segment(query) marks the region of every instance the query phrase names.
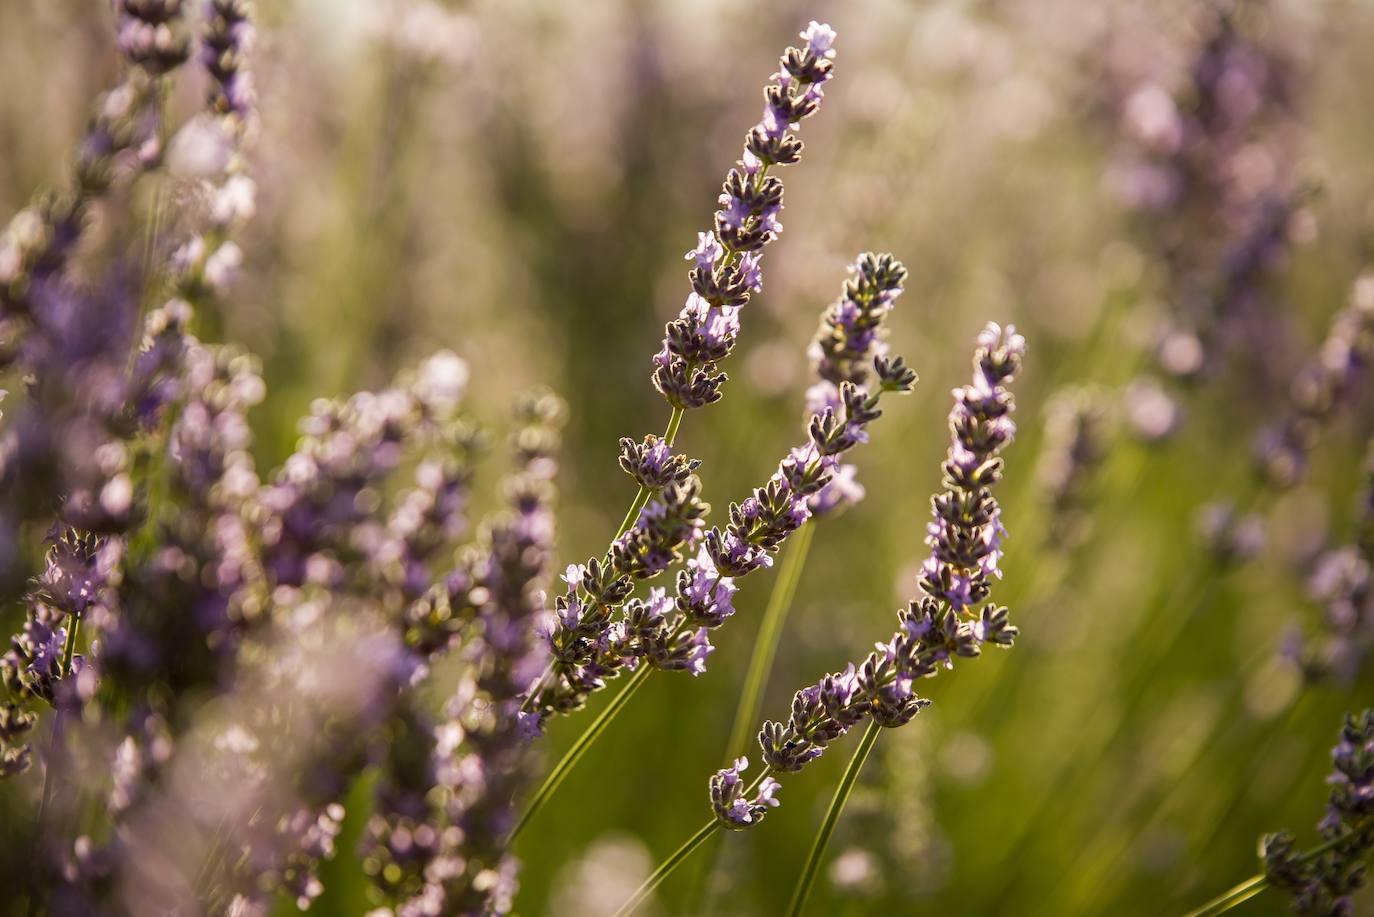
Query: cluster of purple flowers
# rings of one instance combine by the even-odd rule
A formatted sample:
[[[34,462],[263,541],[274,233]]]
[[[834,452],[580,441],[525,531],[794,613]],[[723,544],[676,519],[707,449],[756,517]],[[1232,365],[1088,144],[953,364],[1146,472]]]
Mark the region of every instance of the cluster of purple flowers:
[[[1260,843],[1265,875],[1269,883],[1291,894],[1293,911],[1303,917],[1354,914],[1352,896],[1365,882],[1365,861],[1374,849],[1374,711],[1366,710],[1362,714],[1348,716],[1332,753],[1334,769],[1327,781],[1332,787],[1326,814],[1318,826],[1325,843],[1318,856],[1299,852],[1293,834],[1282,832],[1265,836]]]
[[[1127,202],[1144,212],[1148,246],[1163,266],[1169,315],[1157,337],[1156,364],[1169,377],[1191,379],[1216,371],[1227,354],[1251,353],[1266,334],[1263,295],[1271,270],[1292,247],[1295,219],[1301,205],[1293,127],[1297,124],[1298,79],[1266,4],[1242,4],[1219,0],[1204,7],[1203,39],[1192,56],[1186,86],[1172,93],[1163,79],[1147,79],[1123,93],[1116,114],[1123,141],[1115,171]],[[1255,372],[1260,375],[1270,368],[1266,361],[1256,361]],[[1165,425],[1158,433],[1142,430],[1148,436],[1167,434],[1173,425]]]
[[[1018,371],[1025,344],[1014,328],[990,324],[978,337],[973,383],[954,390],[955,403],[949,421],[953,440],[942,468],[945,490],[932,499],[933,520],[927,527],[926,543],[932,551],[917,579],[921,594],[900,615],[900,628],[887,643],[879,643],[858,667],[852,664],[797,692],[786,722],[766,721],[758,735],[767,775],[798,771],[824,753],[826,746],[868,718],[889,729],[907,723],[929,702],[914,693],[914,680],[953,666],[954,657],[977,657],[985,645],[1010,646],[1018,632],[1008,621],[1007,609],[989,604],[974,608],[990,594],[990,579],[998,576],[1004,535],[999,507],[990,490],[1002,476],[1001,452],[1014,436],[1013,399],[1006,386]],[[738,829],[756,823],[775,799],[776,786],[764,779],[753,798],[738,788],[745,759],[713,776],[710,786],[713,809],[724,827]]]
[[[733,615],[737,579],[768,565],[785,540],[819,510],[832,510],[848,487],[852,493],[852,469],[844,479],[839,457],[867,438],[866,426],[881,415],[878,405],[882,394],[910,392],[916,377],[900,358],[889,358],[878,352],[879,324],[900,292],[907,271],[889,255],[864,254],[857,259],[839,302],[830,308],[820,337],[831,350],[824,384],[834,390],[810,415],[807,442],[789,452],[769,481],[741,502],[730,504],[727,525],[703,528],[708,507],[697,498],[701,486],[693,463],[672,453],[661,440],[622,441],[621,465],[645,487],[660,486],[660,493],[645,506],[636,522],[614,543],[606,559],[570,566],[564,576],[567,592],[557,600],[557,618],[550,631],[552,669],[534,685],[531,708],[536,717],[577,708],[609,678],[644,661],[658,669],[701,673],[713,648],[707,635]],[[645,598],[631,598],[633,582],[664,571],[692,547],[696,550],[677,574],[674,592],[654,587]],[[841,339],[848,328],[859,338],[848,345]],[[872,374],[876,379],[874,392],[864,386]],[[857,363],[871,356],[871,366]]]
[[[6,365],[21,356],[22,344],[36,325],[40,333],[47,322],[45,300],[64,283],[64,270],[85,230],[91,206],[105,196],[119,177],[141,174],[159,163],[162,152],[158,134],[159,114],[158,97],[164,82],[190,56],[190,38],[186,30],[182,0],[115,0],[114,9],[119,46],[128,65],[117,85],[95,101],[87,130],[78,144],[72,170],[72,189],[63,193],[44,192],[11,219],[0,237],[0,328],[3,332],[3,354]]]
[[[743,156],[725,179],[712,231],[698,233],[698,245],[684,257],[695,263],[689,274],[692,290],[678,318],[667,324],[663,348],[654,358],[653,383],[675,409],[697,408],[718,401],[726,375],[716,367],[733,351],[740,328],[740,313],[752,294],[762,289],[761,261],[764,247],[783,230],[778,218],[782,209],[783,187],[780,179],[769,173],[773,166],[792,164],[799,160],[803,145],[791,131],[819,108],[825,83],[832,77],[835,31],[813,20],[800,36],[806,43],[804,48],[789,47],[782,56],[779,70],[764,93],[766,104],[762,119],[746,136]]]

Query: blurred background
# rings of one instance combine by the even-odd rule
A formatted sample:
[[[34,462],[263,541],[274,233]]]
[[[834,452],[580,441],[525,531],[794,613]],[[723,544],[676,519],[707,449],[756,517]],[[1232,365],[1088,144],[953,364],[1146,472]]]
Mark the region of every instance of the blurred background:
[[[995,601],[1010,605],[1021,641],[925,685],[932,707],[878,744],[833,840],[812,913],[1158,914],[1183,911],[1255,872],[1256,835],[1288,826],[1310,845],[1323,809],[1328,758],[1343,712],[1370,703],[1374,675],[1353,665],[1319,680],[1305,676],[1299,639],[1319,634],[1327,610],[1309,585],[1325,550],[1353,540],[1374,409],[1365,378],[1325,429],[1302,479],[1278,491],[1257,484],[1255,439],[1284,415],[1292,378],[1318,349],[1374,243],[1374,121],[1367,117],[1374,7],[1354,0],[1289,0],[1238,7],[1223,39],[1213,5],[1182,0],[841,2],[257,0],[261,26],[254,64],[262,118],[250,165],[261,192],[238,284],[204,337],[238,342],[261,355],[271,396],[254,417],[260,464],[287,456],[311,398],[378,386],[434,349],[450,347],[471,362],[473,413],[498,432],[519,390],[547,383],[571,402],[561,485],[561,552],[568,563],[603,551],[635,488],[615,464],[618,437],[661,431],[669,410],[649,383],[650,358],[688,290],[683,254],[709,225],[719,184],[762,106],[760,91],[780,52],[812,18],[838,30],[836,72],[820,115],[805,122],[803,162],[784,171],[786,231],[765,257],[765,291],[748,307],[724,402],[689,416],[678,443],[698,459],[717,519],[801,440],[807,342],[858,251],[892,251],[911,271],[889,341],[922,375],[914,396],[893,402],[856,458],[868,500],[820,526],[767,695],[766,714],[783,716],[792,692],[885,639],[915,586],[931,493],[938,487],[950,388],[967,381],[974,334],[987,321],[1014,322],[1030,342],[1002,499],[1011,536]],[[701,821],[773,574],[749,578],[706,676],[651,681],[522,838],[521,914],[606,915]],[[58,183],[91,99],[118,70],[104,2],[4,2],[0,18],[0,216],[19,210],[38,186]],[[784,805],[758,829],[725,838],[666,883],[653,906],[659,914],[770,914],[781,908],[855,738],[783,785]],[[349,844],[361,824],[352,816],[316,912],[359,915],[367,906]],[[1229,562],[1204,537],[1230,500],[1264,523],[1240,523]],[[1061,487],[1067,417],[1088,419],[1085,471]],[[543,751],[557,756],[593,713],[553,723]],[[1234,260],[1272,209],[1262,249],[1240,270]],[[186,78],[169,104],[193,112],[204,86]],[[156,187],[175,224],[177,181]],[[1244,54],[1208,70],[1222,40]],[[1249,904],[1253,913],[1282,912],[1272,895]]]

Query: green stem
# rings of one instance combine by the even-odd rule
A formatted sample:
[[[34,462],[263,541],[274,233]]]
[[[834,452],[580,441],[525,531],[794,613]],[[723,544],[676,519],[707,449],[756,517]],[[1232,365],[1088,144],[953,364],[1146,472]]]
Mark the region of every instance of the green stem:
[[[50,805],[56,782],[52,775],[52,764],[61,727],[62,708],[58,708],[55,714],[49,754],[44,769],[44,774],[40,804],[37,815],[38,835],[42,837],[48,809]],[[64,681],[70,674],[80,622],[80,618],[72,614],[64,643],[60,672]],[[38,896],[31,893],[28,904],[28,915],[37,914]]]
[[[721,825],[717,819],[712,818],[655,870],[635,892],[615,913],[612,917],[628,917],[692,852],[719,829]]]
[[[732,761],[744,752],[751,731],[759,716],[763,691],[769,679],[784,622],[789,612],[810,548],[814,531],[814,524],[805,524],[787,548],[756,638],[744,687],[741,694],[727,747],[726,762]]]
[[[787,912],[790,917],[800,917],[804,909],[819,868],[823,854],[860,772],[882,729],[876,721],[870,720],[867,730],[849,763],[836,790],[821,826],[813,844],[805,866],[796,886]]]
[[[640,665],[606,706],[588,726],[545,778],[530,800],[524,812],[513,829],[508,842],[512,844],[533,816],[542,808],[571,770],[644,682],[653,669],[646,661],[641,661]]]
[[[62,678],[65,679],[70,673],[81,619],[73,614],[65,639],[61,667]]]
[[[1257,895],[1268,887],[1268,877],[1264,874],[1259,874],[1248,879],[1208,902],[1197,909],[1188,913],[1185,917],[1208,917],[1228,911],[1252,897]],[[1366,821],[1349,831],[1329,840],[1307,852],[1294,862],[1298,865],[1305,865],[1315,860],[1324,854],[1340,846],[1369,827],[1372,821]]]
[[[1262,875],[1257,875],[1239,884],[1196,910],[1189,913],[1186,917],[1204,917],[1223,913],[1265,890],[1267,886],[1267,878]]]

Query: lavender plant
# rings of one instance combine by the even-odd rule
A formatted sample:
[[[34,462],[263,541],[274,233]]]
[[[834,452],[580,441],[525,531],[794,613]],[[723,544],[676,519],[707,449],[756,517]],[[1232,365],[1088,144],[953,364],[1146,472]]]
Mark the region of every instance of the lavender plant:
[[[1298,851],[1296,837],[1287,831],[1262,836],[1259,851],[1264,871],[1187,915],[1199,917],[1223,913],[1270,887],[1289,893],[1293,912],[1304,917],[1337,917],[1354,913],[1351,895],[1364,885],[1367,858],[1374,849],[1374,711],[1366,710],[1361,715],[1348,715],[1331,754],[1335,769],[1326,782],[1332,786],[1326,814],[1317,828],[1324,842],[1309,850]]]
[[[535,792],[514,833],[518,833],[653,670],[702,672],[713,648],[708,634],[733,617],[737,580],[772,564],[772,555],[813,517],[813,505],[825,513],[838,503],[827,491],[841,476],[841,456],[868,438],[867,426],[882,415],[879,405],[883,393],[908,393],[917,378],[901,358],[873,357],[874,391],[844,379],[833,387],[837,405],[824,404],[810,417],[807,442],[789,451],[767,483],[742,502],[730,505],[728,525],[683,538],[701,544],[678,574],[673,598],[664,588],[651,588],[646,599],[632,598],[625,602],[622,621],[609,624],[609,609],[619,596],[609,588],[615,565],[595,563],[570,567],[564,577],[569,589],[557,604],[559,621],[550,638],[554,669],[567,683],[580,682],[588,693],[602,686],[604,678],[628,667],[634,671],[625,687],[588,728]],[[877,317],[898,293],[905,270],[889,256],[862,255],[846,293]],[[682,527],[693,527],[697,520],[656,501],[643,510],[644,524],[626,531],[650,533],[667,519]],[[665,500],[683,506],[695,497],[696,479],[683,468],[686,483],[670,482],[664,489]],[[611,560],[648,553],[627,538],[613,546]]]
[[[1004,536],[1000,508],[990,490],[1002,477],[1001,452],[1014,436],[1013,399],[1006,386],[1019,369],[1026,342],[1014,329],[990,323],[978,337],[972,383],[954,390],[955,403],[948,420],[953,441],[942,467],[945,490],[932,498],[932,517],[925,540],[931,551],[917,580],[920,593],[899,616],[900,628],[888,642],[879,642],[859,666],[851,665],[796,693],[787,722],[765,721],[758,737],[765,769],[747,786],[742,776],[749,763],[743,756],[711,777],[708,790],[714,817],[648,878],[617,914],[629,914],[698,846],[719,829],[743,830],[759,823],[769,809],[779,804],[777,775],[798,772],[856,726],[868,721],[866,733],[840,784],[788,909],[794,915],[802,911],[826,844],[861,767],[881,729],[905,725],[930,702],[915,693],[914,681],[953,667],[955,657],[978,657],[985,645],[1009,647],[1017,635],[1006,608],[984,603],[991,591],[990,580],[998,576]]]

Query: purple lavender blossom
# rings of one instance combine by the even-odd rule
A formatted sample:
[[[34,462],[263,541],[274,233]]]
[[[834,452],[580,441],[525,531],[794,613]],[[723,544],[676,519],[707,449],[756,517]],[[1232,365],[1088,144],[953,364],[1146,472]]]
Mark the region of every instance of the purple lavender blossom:
[[[651,436],[641,444],[622,440],[621,464],[645,487],[669,477],[659,496],[648,501],[635,523],[615,542],[605,562],[590,561],[570,578],[550,633],[552,671],[532,688],[530,704],[544,712],[575,710],[610,677],[645,660],[656,668],[700,674],[712,649],[708,633],[734,614],[733,598],[739,578],[769,565],[786,539],[812,517],[815,505],[827,510],[855,491],[851,471],[841,472],[840,456],[867,438],[867,425],[882,415],[877,406],[884,392],[908,393],[917,378],[901,359],[874,355],[871,368],[859,362],[878,349],[877,327],[900,292],[906,269],[889,255],[864,254],[857,260],[841,300],[831,312],[857,315],[822,326],[826,384],[835,386],[835,405],[810,416],[808,442],[790,451],[766,484],[729,509],[729,524],[701,531],[707,508],[696,497],[701,485],[685,459],[674,457],[663,442]],[[673,608],[665,608],[655,592],[648,601],[627,604],[618,621],[615,612],[630,594],[633,579],[650,578],[674,564],[695,546],[696,554],[678,574]],[[862,346],[843,342],[844,328],[864,329]],[[875,376],[874,392],[854,380],[867,381]],[[704,237],[698,248],[712,250]]]
[[[1048,536],[1055,545],[1077,544],[1086,534],[1085,506],[1088,502],[1092,473],[1105,456],[1106,408],[1103,394],[1090,387],[1070,387],[1056,393],[1046,405],[1045,442],[1036,472],[1036,477],[1050,515]]]
[[[638,443],[628,437],[621,440],[620,465],[640,486],[656,491],[673,482],[684,486],[700,465],[699,461],[673,452],[672,447],[661,438],[651,434]]]
[[[1148,241],[1165,267],[1171,316],[1159,335],[1158,364],[1171,377],[1192,377],[1215,370],[1225,350],[1243,352],[1256,332],[1257,310],[1269,272],[1291,247],[1290,227],[1300,202],[1293,137],[1298,97],[1294,68],[1282,46],[1281,31],[1265,21],[1262,11],[1253,17],[1241,16],[1233,3],[1208,4],[1204,37],[1193,58],[1187,88],[1176,97],[1151,80],[1123,91],[1115,113],[1123,141],[1114,173],[1128,203],[1145,212]]]
[[[462,745],[441,750],[440,769],[453,780],[444,815],[447,823],[457,829],[447,847],[427,876],[427,887],[419,894],[444,900],[444,913],[507,913],[513,904],[518,864],[505,843],[515,819],[514,796],[528,775],[528,713],[522,705],[527,687],[547,663],[547,650],[535,627],[543,612],[543,585],[552,561],[552,451],[521,452],[522,465],[510,485],[513,512],[488,527],[489,556],[475,580],[489,600],[478,611],[481,634],[469,643],[468,653],[481,652],[481,662],[470,690],[461,686],[448,705],[452,723],[461,725]],[[519,412],[525,432],[516,437],[525,446],[534,438],[553,445],[564,410],[561,402],[546,393],[523,400]],[[443,869],[444,861],[463,862],[463,869]]]
[[[255,97],[251,73],[246,66],[246,56],[251,52],[254,41],[254,29],[252,21],[252,5],[246,0],[211,0],[209,7],[210,14],[203,33],[200,60],[214,81],[211,97],[211,108],[236,116],[243,125],[250,125],[255,115]]]
[[[115,13],[119,47],[127,59],[153,76],[161,76],[173,70],[188,59],[190,52],[190,40],[182,21],[184,0],[114,0],[113,4]]]

